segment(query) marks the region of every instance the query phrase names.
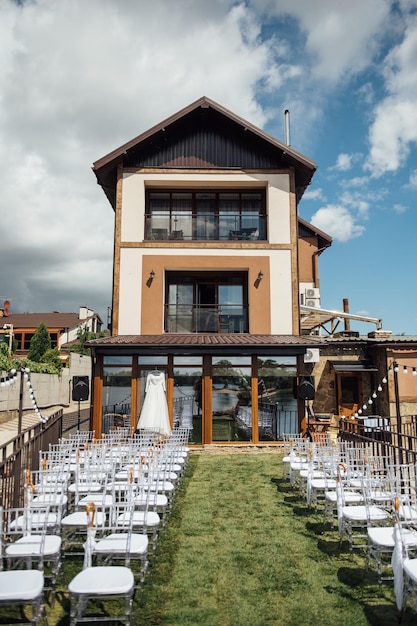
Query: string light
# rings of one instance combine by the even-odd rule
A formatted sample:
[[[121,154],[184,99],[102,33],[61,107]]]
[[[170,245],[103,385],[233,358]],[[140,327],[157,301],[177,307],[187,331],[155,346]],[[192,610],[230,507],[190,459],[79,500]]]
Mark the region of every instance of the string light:
[[[361,408],[356,412],[347,417],[352,417],[356,418],[362,414],[363,410],[367,410],[368,406],[373,404],[373,399],[377,398],[379,393],[383,391],[383,384],[387,384],[388,381],[386,376],[384,375],[377,387],[377,389],[373,391],[371,397],[369,397],[368,401],[363,404]],[[399,373],[400,368],[395,360],[388,366],[388,374]],[[407,365],[403,365],[402,370],[405,375],[407,375],[409,370]],[[417,376],[417,366],[412,367],[412,376]]]
[[[30,370],[27,366],[22,366],[20,371],[25,381],[29,392],[29,396],[34,409],[37,416],[38,416],[42,423],[46,423],[47,419],[42,416],[36,401],[35,395],[30,379]],[[10,375],[5,376],[0,378],[0,387],[7,387],[12,385],[16,382],[17,378],[17,370],[14,368],[10,370]]]

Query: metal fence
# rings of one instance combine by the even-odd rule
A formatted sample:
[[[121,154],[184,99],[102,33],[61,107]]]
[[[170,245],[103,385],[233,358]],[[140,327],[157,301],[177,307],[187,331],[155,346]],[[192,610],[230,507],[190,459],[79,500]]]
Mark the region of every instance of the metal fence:
[[[62,434],[62,419],[63,411],[59,408],[48,420],[46,424],[39,423],[27,429],[13,439],[3,445],[0,449],[0,504],[5,507],[17,507],[23,505],[23,497],[24,475],[26,470],[34,470],[39,469],[39,452],[48,448],[50,443],[57,443]]]
[[[39,470],[39,452],[49,449],[49,444],[54,444],[71,432],[79,430],[89,430],[90,422],[90,408],[63,414],[63,409],[59,409],[49,417],[46,424],[39,423],[28,428],[5,444],[0,449],[0,505],[6,507],[17,507],[23,505],[23,490],[26,470]]]
[[[376,417],[374,425],[368,425],[356,422],[345,420],[341,421],[339,432],[339,438],[343,441],[347,441],[352,443],[357,446],[367,447],[372,455],[387,457],[395,464],[415,464],[417,461],[417,416],[413,415],[401,416],[400,428],[398,428],[398,419],[390,417]]]

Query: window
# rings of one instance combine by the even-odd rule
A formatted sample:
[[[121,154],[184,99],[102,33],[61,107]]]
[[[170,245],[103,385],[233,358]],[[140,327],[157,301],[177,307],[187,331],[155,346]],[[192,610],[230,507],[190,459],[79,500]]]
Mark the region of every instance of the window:
[[[165,331],[169,333],[248,333],[247,296],[247,273],[238,272],[216,273],[215,278],[211,273],[205,272],[188,273],[178,272],[167,272],[166,281]]]
[[[145,232],[146,240],[245,240],[250,241],[266,239],[266,211],[265,190],[232,191],[175,191],[147,190],[146,197]]]

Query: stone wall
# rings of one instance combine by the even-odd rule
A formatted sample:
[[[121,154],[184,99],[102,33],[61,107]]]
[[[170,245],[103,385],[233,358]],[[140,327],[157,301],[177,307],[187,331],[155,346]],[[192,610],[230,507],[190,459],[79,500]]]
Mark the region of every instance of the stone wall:
[[[71,406],[73,376],[88,376],[91,382],[91,357],[72,353],[69,360],[69,367],[63,369],[60,376],[56,375],[30,373],[30,380],[34,393],[37,405],[40,409],[52,406]],[[19,407],[20,381],[20,374],[18,374],[15,384],[0,387],[0,415],[7,419],[17,411]],[[33,405],[29,396],[28,387],[26,383],[23,384],[23,411],[31,410]],[[2,378],[8,374],[2,372]]]

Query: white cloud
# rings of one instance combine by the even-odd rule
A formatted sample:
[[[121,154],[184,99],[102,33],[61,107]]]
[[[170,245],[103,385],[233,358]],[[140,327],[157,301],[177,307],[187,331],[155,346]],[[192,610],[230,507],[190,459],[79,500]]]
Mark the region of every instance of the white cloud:
[[[311,217],[311,223],[330,235],[335,239],[341,242],[346,242],[353,238],[361,236],[365,230],[364,226],[357,224],[355,219],[351,212],[346,207],[339,205],[328,205],[321,208]]]
[[[347,2],[337,2],[330,0],[310,1],[312,0],[253,0],[250,5],[270,12],[274,15],[289,15],[297,18],[305,35],[307,52],[312,56],[313,64],[312,71],[314,78],[330,82],[334,82],[347,75],[357,74],[371,63],[374,55],[378,51],[381,39],[387,28],[392,27],[388,20],[391,4],[390,0],[351,0]]]
[[[336,164],[333,168],[340,171],[347,171],[351,169],[352,165],[352,155],[344,153],[342,153],[338,155],[338,156]]]
[[[387,172],[394,172],[404,165],[410,153],[411,148],[417,143],[417,110],[415,104],[417,97],[417,66],[415,61],[417,57],[417,17],[410,15],[407,20],[403,40],[389,52],[384,61],[384,74],[386,87],[388,94],[386,98],[379,102],[374,111],[374,119],[369,131],[370,152],[366,167],[376,178]]]
[[[316,189],[308,189],[303,195],[303,199],[306,200],[325,200],[323,192],[324,191],[320,188]]]
[[[205,94],[259,126],[264,126],[268,116],[258,102],[259,87],[281,73],[282,81],[297,71],[285,56],[289,53],[283,48],[271,49],[268,42],[260,39],[260,24],[253,12],[245,6],[222,0],[206,1],[179,0],[174,7],[170,0],[160,0],[156,3],[106,0],[45,0],[18,5],[11,0],[1,0],[0,5],[0,49],[3,61],[0,67],[0,202],[12,218],[13,228],[2,234],[2,255],[9,261],[0,265],[1,294],[11,299],[14,312],[47,309],[78,310],[79,304],[88,304],[103,314],[111,298],[113,212],[91,171],[91,163],[110,151]]]
[[[401,204],[394,204],[393,208],[395,213],[398,214],[402,214],[406,212],[407,211],[407,207]]]
[[[417,169],[412,171],[409,177],[409,186],[413,188],[417,189]]]

